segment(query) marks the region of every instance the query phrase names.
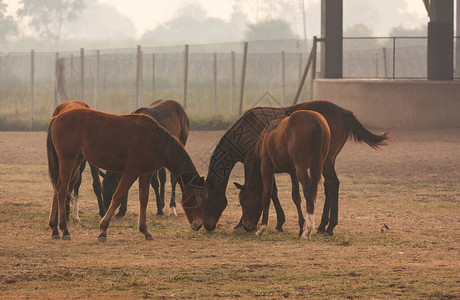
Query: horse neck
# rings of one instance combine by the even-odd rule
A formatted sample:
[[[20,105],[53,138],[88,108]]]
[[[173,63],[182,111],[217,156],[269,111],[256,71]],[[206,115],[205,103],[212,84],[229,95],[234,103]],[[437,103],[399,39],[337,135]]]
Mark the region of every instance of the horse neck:
[[[247,169],[247,174],[245,174],[245,183],[249,186],[247,187],[253,188],[258,187],[262,182],[262,178],[260,169],[261,167],[261,162],[255,151],[249,155],[246,161],[248,165]]]
[[[212,181],[217,189],[225,191],[231,172],[237,162],[243,161],[243,157],[238,153],[230,150],[231,148],[226,145],[227,141],[224,136],[216,147],[211,157],[206,180]]]
[[[286,112],[285,108],[256,108],[246,113],[226,132],[216,147],[211,158],[207,176],[207,180],[211,180],[221,190],[225,192],[231,172],[237,162],[244,162],[246,154],[252,152],[260,134],[269,121]]]
[[[165,155],[164,165],[172,174],[176,179],[180,177],[185,174],[193,174],[199,176],[199,174],[187,153],[186,153],[184,149],[184,155],[187,155],[186,159],[180,160],[174,158],[169,156],[170,155]]]

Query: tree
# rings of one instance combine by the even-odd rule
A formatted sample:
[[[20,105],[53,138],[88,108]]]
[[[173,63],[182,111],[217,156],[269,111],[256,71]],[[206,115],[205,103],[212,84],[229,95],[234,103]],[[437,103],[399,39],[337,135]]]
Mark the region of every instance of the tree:
[[[373,36],[373,33],[371,29],[365,25],[363,24],[354,24],[353,26],[349,27],[347,27],[343,34],[344,37],[369,37]]]
[[[17,14],[19,18],[26,18],[29,20],[28,24],[44,38],[51,41],[55,41],[57,47],[58,46],[61,36],[62,25],[66,22],[70,22],[76,19],[80,15],[84,8],[84,0],[21,0],[22,8],[18,9]]]
[[[5,16],[7,5],[3,3],[3,0],[0,0],[0,41],[5,41],[7,37],[13,35],[17,34],[17,27],[16,23],[12,17],[13,16]]]
[[[161,42],[197,42],[201,43],[205,42],[228,41],[228,37],[232,37],[232,24],[221,19],[209,17],[207,16],[207,12],[201,4],[197,2],[192,2],[187,4],[178,11],[176,17],[152,30],[147,32],[142,36],[142,40],[147,41],[147,40]],[[241,22],[241,14],[238,21]]]
[[[295,35],[290,26],[286,21],[279,19],[274,19],[266,21],[248,25],[248,29],[246,33],[246,40],[250,41],[259,40],[289,39],[296,39],[299,37]]]
[[[427,26],[423,25],[418,28],[406,28],[401,25],[397,26],[399,27],[393,27],[390,32],[388,36],[400,36],[404,37],[411,36],[422,37],[426,37],[427,35]]]

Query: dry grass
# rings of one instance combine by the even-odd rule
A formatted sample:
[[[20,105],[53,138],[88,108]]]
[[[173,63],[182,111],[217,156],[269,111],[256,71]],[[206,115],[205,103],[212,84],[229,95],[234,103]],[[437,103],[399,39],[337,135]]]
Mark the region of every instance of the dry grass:
[[[290,182],[286,176],[277,176],[281,200],[287,216],[286,233],[274,232],[275,216],[272,208],[268,233],[260,239],[246,232],[232,230],[240,215],[235,189],[230,184],[227,194],[230,202],[215,232],[191,232],[181,209],[178,218],[158,217],[153,214],[155,204],[149,204],[148,226],[157,240],[147,243],[137,229],[137,186],[132,189],[126,218],[111,222],[107,243],[97,243],[98,228],[97,205],[91,190],[90,174],[85,172],[80,199],[82,223],[70,223],[71,241],[51,240],[47,221],[52,190],[47,173],[44,133],[0,132],[0,266],[0,298],[7,298],[224,298],[396,298],[460,298],[460,184],[460,133],[458,128],[426,131],[393,131],[393,144],[384,151],[377,152],[365,146],[348,143],[338,158],[337,169],[341,183],[339,223],[332,238],[314,235],[311,241],[298,240],[296,212],[290,197]],[[201,173],[205,174],[209,155],[223,132],[192,132],[187,148]],[[318,224],[324,200],[322,194],[317,201],[316,220]],[[230,181],[242,181],[242,171],[238,165]]]

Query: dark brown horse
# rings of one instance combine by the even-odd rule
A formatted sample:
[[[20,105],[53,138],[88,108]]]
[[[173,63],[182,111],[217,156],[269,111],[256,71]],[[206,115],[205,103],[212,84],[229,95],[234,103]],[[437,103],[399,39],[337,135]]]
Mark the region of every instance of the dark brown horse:
[[[178,181],[182,191],[182,204],[189,222],[194,230],[198,230],[202,224],[204,216],[204,206],[203,199],[206,193],[204,178],[200,178],[196,168],[182,145],[152,118],[143,114],[115,115],[84,108],[76,108],[61,113],[52,119],[49,124],[47,140],[47,149],[49,172],[54,191],[49,222],[53,238],[59,238],[58,225],[63,233],[63,239],[70,239],[65,216],[65,199],[69,185],[71,179],[84,159],[100,168],[117,172],[123,172],[121,180],[113,197],[110,207],[100,223],[99,241],[106,241],[106,233],[110,220],[134,181],[139,178],[139,198],[140,204],[139,229],[145,236],[146,240],[154,239],[147,229],[146,220],[146,210],[148,201],[149,185],[153,173],[164,166],[171,171]]]
[[[185,146],[188,137],[189,129],[189,120],[184,108],[179,102],[172,100],[157,100],[148,107],[141,107],[132,113],[139,113],[146,114],[153,118],[173,136],[179,139],[180,143]],[[156,196],[157,210],[157,215],[163,215],[163,209],[165,205],[165,185],[166,173],[164,168],[163,168],[153,175],[151,183]],[[103,191],[103,198],[106,210],[109,206],[113,195],[121,178],[121,173],[117,173],[108,171],[106,174],[101,174],[103,177],[102,187]],[[170,216],[177,216],[175,197],[176,180],[171,173],[171,181],[172,191],[170,205]],[[127,207],[127,195],[125,195],[122,202],[116,217],[124,217]]]
[[[73,191],[73,217],[76,221],[80,222],[78,204],[79,190],[81,183],[82,178],[81,175],[84,170],[86,166],[86,159],[81,164],[78,171],[76,172],[69,185],[68,194],[66,198],[66,217],[69,221],[70,208],[70,204]],[[93,180],[93,190],[98,200],[99,210],[99,214],[102,218],[106,211],[102,204],[101,188],[101,184],[97,168],[90,164],[91,173]],[[74,108],[89,108],[88,104],[82,101],[65,101],[56,106],[54,111],[53,116],[54,117],[60,113]],[[61,77],[57,76],[62,80],[62,75]],[[57,85],[62,87],[62,83],[59,85]]]
[[[234,183],[240,189],[239,198],[243,211],[242,222],[245,229],[251,231],[255,229],[259,220],[261,211],[263,211],[261,227],[256,235],[261,236],[267,229],[269,207],[275,173],[280,173],[284,172],[290,174],[292,185],[292,197],[297,209],[300,229],[299,234],[306,239],[310,239],[310,235],[314,227],[313,216],[317,193],[318,184],[321,177],[324,162],[328,154],[330,141],[330,131],[326,121],[322,115],[313,111],[301,110],[295,112],[289,116],[281,116],[270,122],[261,134],[256,145],[253,153],[248,155],[249,173],[244,186]],[[299,181],[302,186],[307,208],[307,220],[306,224],[300,205],[301,201],[299,190]],[[310,176],[307,174],[310,169]]]
[[[318,228],[318,232],[326,232],[331,235],[338,220],[338,204],[339,180],[335,171],[335,160],[346,141],[350,138],[358,142],[364,142],[373,148],[377,148],[388,144],[389,137],[387,132],[381,135],[377,135],[370,132],[359,122],[351,111],[342,108],[328,101],[321,100],[301,103],[283,108],[258,107],[248,111],[227,131],[218,144],[211,158],[206,181],[208,196],[206,203],[204,227],[208,230],[214,230],[223,211],[227,205],[226,188],[231,171],[237,162],[243,162],[245,166],[245,180],[248,173],[246,161],[248,153],[252,153],[260,134],[268,122],[281,115],[289,115],[298,110],[312,110],[321,114],[326,120],[329,126],[331,134],[331,142],[329,152],[323,168],[325,192],[326,198],[321,223]],[[274,183],[272,197],[277,213],[277,229],[281,231],[285,218],[277,196],[276,186]]]

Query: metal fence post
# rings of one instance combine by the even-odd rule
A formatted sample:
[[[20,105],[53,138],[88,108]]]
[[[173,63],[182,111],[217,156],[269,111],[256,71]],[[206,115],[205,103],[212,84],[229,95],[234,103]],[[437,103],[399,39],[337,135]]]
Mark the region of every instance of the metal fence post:
[[[247,56],[248,48],[248,42],[244,42],[243,62],[242,64],[241,83],[240,90],[239,109],[239,116],[241,116],[242,115],[243,105],[244,90],[246,71]]]
[[[137,46],[136,57],[136,90],[135,109],[136,109],[140,107],[140,75],[141,61],[140,63],[141,57],[141,46],[139,45]]]
[[[95,109],[99,108],[98,107],[98,100],[99,82],[99,78],[100,60],[100,50],[96,50],[96,61],[95,80],[95,101],[94,99],[95,105]]]
[[[55,68],[54,76],[54,80],[53,99],[53,110],[60,102],[60,100],[58,98],[58,80],[57,76],[58,72],[57,67],[58,69],[59,53],[60,52],[56,52],[55,55],[55,59],[54,70]]]
[[[395,79],[395,59],[396,47],[395,49],[396,43],[396,37],[393,37],[393,73],[392,78]]]
[[[152,97],[154,101],[155,99],[155,54],[152,54]]]
[[[314,53],[315,51],[314,46],[311,51],[301,79],[294,99],[293,104],[296,104],[298,101],[304,85],[308,72],[308,71],[313,60]]]
[[[386,48],[384,47],[382,48],[383,52],[383,60],[384,74],[384,78],[388,78],[387,67],[386,51]]]
[[[71,94],[69,94],[69,98],[71,99],[73,98],[72,96],[74,88],[74,56],[75,55],[71,54],[70,61],[70,89],[69,89]]]
[[[186,110],[187,106],[187,93],[188,75],[188,62],[189,50],[189,46],[190,45],[186,44],[184,50],[184,68],[183,87],[183,101],[184,107]]]
[[[285,106],[285,91],[286,87],[285,72],[285,51],[282,51],[281,54],[281,82],[282,96],[281,98],[282,102],[282,106]]]
[[[31,132],[33,127],[34,113],[34,93],[35,65],[35,58],[34,49],[32,49],[30,53],[30,116],[29,129]]]
[[[235,82],[235,52],[233,51],[231,51],[231,82],[230,93],[231,111],[232,116],[234,113],[234,100]]]
[[[217,112],[217,54],[215,53],[213,53],[213,89],[214,107],[214,113],[216,116]]]
[[[313,100],[313,83],[315,78],[316,80],[316,72],[317,54],[317,43],[318,41],[317,36],[315,36],[313,37],[312,50],[311,49],[313,56],[312,60],[312,63],[311,68],[312,66],[311,79],[311,84],[310,97],[310,101]]]
[[[85,91],[84,86],[85,88],[84,82],[85,78],[84,61],[85,61],[84,56],[84,48],[81,48],[80,51],[80,73],[81,71],[80,78],[80,100],[85,101],[85,97],[84,95]]]

